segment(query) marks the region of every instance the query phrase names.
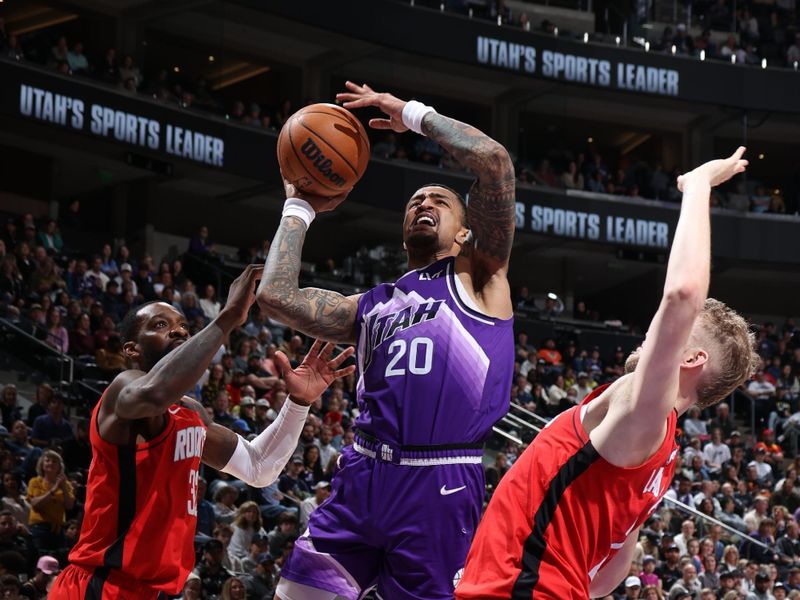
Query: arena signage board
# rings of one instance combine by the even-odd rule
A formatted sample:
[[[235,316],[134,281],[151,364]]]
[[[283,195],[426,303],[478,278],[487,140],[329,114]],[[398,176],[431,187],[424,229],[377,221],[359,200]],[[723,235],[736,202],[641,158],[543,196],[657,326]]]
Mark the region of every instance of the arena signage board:
[[[540,48],[529,45],[522,45],[499,38],[477,35],[476,59],[479,64],[535,76],[600,87],[678,97],[680,75],[678,70],[648,66],[635,62],[613,61],[584,54],[575,54]]]
[[[34,121],[63,130],[118,144],[127,151],[155,154],[166,160],[182,159],[201,166],[222,169],[245,175],[258,175],[264,157],[275,156],[274,137],[187,111],[157,103],[140,96],[125,94],[75,78],[68,78],[36,68],[15,63],[0,61],[1,99],[0,108],[5,115]]]
[[[671,245],[679,214],[679,205],[670,203],[540,187],[517,185],[515,210],[517,235],[535,234],[566,240],[572,240],[665,255]],[[715,258],[745,261],[797,264],[800,260],[794,248],[795,241],[800,235],[800,218],[790,216],[745,214],[719,209],[712,209],[712,251]],[[455,172],[418,166],[404,161],[395,162],[372,159],[363,178],[347,200],[383,209],[403,210],[406,201],[395,202],[388,206],[386,199],[390,197],[408,199],[422,186],[431,182],[441,182],[467,195],[473,180],[469,177]]]
[[[341,3],[324,0],[306,0],[302,2],[262,2],[258,0],[239,0],[257,10],[267,11],[303,23],[409,53],[502,71],[518,78],[515,84],[524,89],[527,79],[538,78],[601,89],[758,110],[796,112],[800,89],[800,76],[791,69],[779,68],[766,69],[687,57],[594,43],[583,43],[579,40],[526,31],[513,27],[424,8],[396,0],[348,0],[345,10]]]

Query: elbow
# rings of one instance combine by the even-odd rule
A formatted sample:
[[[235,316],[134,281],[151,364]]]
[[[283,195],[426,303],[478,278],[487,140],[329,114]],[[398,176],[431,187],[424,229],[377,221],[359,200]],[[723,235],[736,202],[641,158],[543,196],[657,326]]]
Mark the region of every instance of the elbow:
[[[668,287],[664,290],[663,301],[667,306],[673,306],[685,309],[690,308],[695,314],[699,314],[702,310],[706,299],[706,290],[700,285],[691,282],[687,282],[677,285]]]
[[[258,305],[262,312],[266,313],[269,317],[275,317],[281,315],[288,302],[287,294],[277,292],[269,286],[263,286],[258,290],[256,299]]]
[[[139,389],[134,393],[122,391],[115,404],[114,411],[116,416],[125,419],[137,419],[158,414],[163,411],[161,407],[166,407],[168,402],[163,385],[157,385],[153,384]]]
[[[514,175],[514,167],[513,162],[508,152],[504,146],[498,142],[492,141],[492,144],[488,147],[484,157],[484,162],[488,170],[496,174],[510,173]]]

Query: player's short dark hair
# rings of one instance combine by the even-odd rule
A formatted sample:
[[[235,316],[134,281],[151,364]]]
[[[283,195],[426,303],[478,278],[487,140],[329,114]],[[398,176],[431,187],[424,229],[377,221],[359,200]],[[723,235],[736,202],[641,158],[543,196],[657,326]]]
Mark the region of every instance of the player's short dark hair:
[[[147,306],[160,301],[149,301],[130,309],[120,322],[119,327],[120,335],[123,343],[135,340],[138,335],[144,320],[139,314],[141,310]]]
[[[0,511],[0,518],[5,517],[10,517],[15,518],[15,515],[9,510],[4,510]]]
[[[468,226],[467,219],[467,205],[465,200],[463,196],[457,191],[451,187],[440,183],[430,183],[422,185],[419,189],[427,187],[439,187],[447,190],[453,194],[456,197],[460,204],[462,209],[462,223],[465,227]]]

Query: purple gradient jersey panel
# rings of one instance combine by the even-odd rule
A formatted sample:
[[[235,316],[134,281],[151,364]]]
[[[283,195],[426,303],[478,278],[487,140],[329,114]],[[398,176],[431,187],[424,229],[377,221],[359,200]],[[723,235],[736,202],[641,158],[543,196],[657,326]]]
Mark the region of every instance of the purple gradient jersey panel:
[[[382,284],[364,294],[359,301],[357,320],[357,397],[360,414],[356,422],[357,427],[384,442],[400,445],[417,445],[470,444],[482,442],[489,436],[492,427],[508,410],[514,362],[513,319],[493,319],[470,308],[465,301],[454,271],[454,259],[450,257],[404,275],[393,284]]]

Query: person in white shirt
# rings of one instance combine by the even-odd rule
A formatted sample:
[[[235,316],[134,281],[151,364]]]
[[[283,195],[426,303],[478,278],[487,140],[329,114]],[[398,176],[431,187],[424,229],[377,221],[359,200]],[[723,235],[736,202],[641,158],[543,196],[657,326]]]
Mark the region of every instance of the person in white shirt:
[[[690,518],[683,521],[681,528],[681,533],[675,536],[673,542],[679,547],[681,556],[686,555],[687,542],[694,537],[696,529],[695,523]]]
[[[205,296],[199,302],[200,307],[207,318],[212,320],[216,318],[220,311],[221,307],[219,302],[216,298],[215,286],[208,284],[205,289]]]
[[[333,434],[330,428],[331,427],[323,426],[320,430],[318,447],[320,451],[320,463],[324,471],[330,464],[331,460],[337,453],[337,448],[332,444]]]
[[[109,278],[101,269],[102,261],[99,256],[95,256],[92,263],[92,268],[84,274],[84,279],[89,285],[93,285],[98,291],[104,291],[109,280]]]
[[[700,418],[701,412],[700,408],[695,406],[689,409],[687,417],[684,422],[683,427],[684,434],[689,437],[696,436],[708,436],[706,422]]]
[[[712,475],[718,475],[721,471],[722,465],[727,461],[731,459],[731,453],[730,449],[722,440],[722,431],[718,428],[712,429],[712,440],[703,448],[703,455],[704,461],[709,470]]]
[[[755,379],[749,382],[747,386],[748,392],[758,400],[769,400],[775,393],[776,389],[774,385],[765,378],[765,374],[763,370],[759,370],[756,374]]]
[[[318,508],[331,494],[331,486],[329,482],[325,481],[319,481],[314,487],[314,496],[308,498],[302,501],[300,508],[300,524],[299,531],[305,531],[307,527],[309,518],[312,512]]]
[[[576,391],[576,403],[580,404],[589,393],[595,388],[591,385],[592,381],[586,372],[582,371],[577,374],[577,383],[571,387]]]

